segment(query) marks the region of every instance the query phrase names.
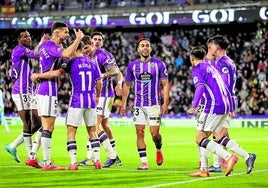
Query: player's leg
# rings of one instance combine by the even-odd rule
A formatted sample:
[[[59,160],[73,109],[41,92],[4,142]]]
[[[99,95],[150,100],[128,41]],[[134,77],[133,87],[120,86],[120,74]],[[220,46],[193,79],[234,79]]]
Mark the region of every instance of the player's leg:
[[[137,147],[141,162],[141,165],[136,169],[141,170],[146,170],[150,167],[148,167],[148,162],[146,149],[145,136],[145,125],[137,124],[135,126],[136,130],[137,142],[136,140]]]
[[[43,129],[41,137],[41,148],[42,146],[44,164],[42,168],[44,170],[63,170],[66,168],[60,167],[59,167],[53,164],[51,158],[52,135],[54,128],[55,122],[57,115],[57,97],[55,96],[49,96],[37,95],[38,112],[39,116],[41,116],[42,127]]]
[[[31,113],[31,130],[32,134],[37,133],[35,134],[35,138],[33,141],[32,148],[30,154],[27,159],[25,163],[30,166],[37,168],[41,168],[42,166],[41,162],[37,159],[36,154],[37,156],[37,152],[41,144],[42,127],[41,118],[38,116],[37,103],[35,96],[32,97],[31,108],[32,108]]]
[[[200,116],[197,127],[196,139],[196,143],[201,147],[205,148],[211,152],[212,152],[218,155],[228,161],[228,163],[225,175],[228,176],[232,170],[238,159],[236,155],[232,155],[221,147],[218,143],[212,140],[208,139],[211,133],[221,128],[223,123],[225,120],[227,115],[223,115],[209,114],[202,113]],[[203,170],[205,171],[200,171],[199,175],[197,174],[190,174],[193,176],[201,176],[205,173],[202,172],[206,172],[208,175],[208,171],[206,165],[202,165],[200,166],[204,168]]]
[[[88,109],[85,111],[89,112],[84,114],[85,124],[87,125],[87,129],[88,135],[90,139],[92,151],[92,156],[94,163],[95,170],[96,169],[101,169],[102,167],[101,161],[100,158],[100,140],[97,133],[97,116],[96,109],[94,108],[90,109]]]
[[[110,141],[110,138],[113,138],[113,137],[112,133],[108,124],[108,120],[110,113],[113,100],[113,98],[109,97],[101,97],[98,103],[96,113],[97,111],[97,129],[100,142],[103,146],[108,155],[108,159],[107,160],[104,164],[103,167],[109,167],[115,163],[117,156],[116,150],[113,148]],[[105,130],[106,128],[106,132]],[[107,133],[108,131],[108,135]]]
[[[43,131],[42,127],[39,129],[40,130],[36,132],[34,141],[33,142],[33,146],[31,150],[30,156],[28,158],[25,163],[27,164],[25,165],[31,166],[37,168],[42,168],[43,164],[37,159],[37,152],[39,148],[41,145],[41,141],[42,131]]]
[[[98,119],[97,128],[98,135],[100,142],[103,146],[108,155],[108,158],[103,166],[104,168],[109,167],[115,163],[117,155],[110,142],[108,136],[104,130],[103,131],[101,123],[104,117],[104,116],[97,115]]]
[[[17,162],[18,162],[19,164],[20,160],[17,154],[17,150],[16,148],[24,142],[23,135],[23,133],[22,133],[20,134],[19,134],[17,138],[12,141],[11,143],[6,145],[5,147],[6,151],[10,153],[11,154],[13,159]]]
[[[77,150],[76,135],[78,126],[79,126],[82,124],[83,120],[83,114],[86,113],[86,109],[84,109],[69,107],[66,117],[67,138],[67,151],[69,155],[70,159],[70,164],[68,168],[70,170],[78,170],[77,155]]]
[[[22,121],[23,125],[23,137],[26,148],[26,150],[29,157],[32,147],[32,139],[31,126],[31,122],[30,118],[31,114],[31,110],[22,110],[18,112],[19,115]]]
[[[76,127],[72,125],[68,125],[66,126],[67,128],[67,151],[69,155],[71,163],[68,168],[70,170],[78,170],[77,157],[77,146],[75,136],[77,131],[77,127]]]
[[[225,160],[220,158],[219,156],[214,154],[214,160],[213,165],[209,167],[209,171],[212,172],[221,172],[221,168],[226,168],[227,166],[226,162]],[[222,126],[220,133],[221,137],[224,135],[227,135],[225,136],[229,137],[228,134],[228,128],[230,123],[230,119],[232,118],[227,117]],[[213,135],[213,139],[215,140],[216,139],[215,135]],[[225,148],[222,146],[225,150],[227,148]],[[214,132],[215,134],[215,131]],[[217,140],[216,141],[217,143]]]
[[[28,123],[30,123],[30,117],[29,113],[30,109],[30,101],[28,95],[12,94],[12,98],[18,110],[18,113],[22,121],[23,125],[23,132],[11,143],[6,145],[5,148],[12,156],[12,157],[16,162],[20,162],[20,160],[18,156],[17,157],[17,152],[16,148],[26,140],[27,141],[26,146],[27,151],[28,151],[28,147],[31,147],[31,130],[28,129]]]
[[[239,155],[245,159],[247,168],[246,172],[247,174],[251,173],[252,169],[254,168],[254,164],[256,159],[256,155],[252,153],[249,153],[245,150],[233,140],[228,137],[224,134],[221,134],[219,131],[218,134],[216,134],[215,133],[217,142],[231,151]]]
[[[147,156],[145,138],[145,127],[148,123],[148,118],[147,113],[145,109],[141,107],[134,108],[133,116],[134,114],[133,120],[134,126],[135,124],[136,134],[136,143],[138,152],[140,157],[141,163],[139,167],[136,169],[141,170],[145,170],[149,169]]]
[[[145,108],[147,112],[149,125],[150,129],[151,136],[156,148],[156,161],[157,165],[162,165],[163,161],[162,146],[162,137],[160,133],[160,125],[161,121],[160,112],[160,106],[158,105],[153,105],[155,106],[147,107]]]

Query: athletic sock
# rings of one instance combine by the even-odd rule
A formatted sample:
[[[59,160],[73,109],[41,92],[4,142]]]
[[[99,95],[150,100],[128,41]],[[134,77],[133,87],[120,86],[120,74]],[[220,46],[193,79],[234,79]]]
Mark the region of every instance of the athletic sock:
[[[30,158],[33,159],[37,158],[36,157],[37,152],[41,144],[42,129],[41,129],[38,131],[37,132],[35,136],[35,139],[33,143],[32,149],[30,154]]]
[[[205,148],[211,152],[212,152],[218,155],[222,158],[226,160],[228,160],[230,158],[231,154],[229,153],[220,146],[219,144],[212,140],[210,140],[207,138],[206,138],[202,140],[199,145],[200,145],[200,146]]]
[[[92,158],[93,160],[93,153],[92,144],[90,138],[89,139],[87,142],[87,159],[91,160]]]
[[[93,156],[93,160],[96,162],[98,160],[100,160],[100,140],[98,139],[93,139],[89,140],[91,141],[91,146],[93,153],[92,151]]]
[[[142,163],[145,163],[143,162],[147,163],[148,162],[147,157],[146,148],[142,148],[138,149],[138,152]]]
[[[233,140],[229,139],[228,137],[224,137],[221,141],[221,145],[225,146],[227,148],[231,151],[239,155],[245,159],[245,160],[249,158],[249,156],[248,152],[247,152],[242,148]]]
[[[30,133],[23,132],[23,138],[25,145],[27,153],[27,156],[29,156],[31,152],[32,148],[32,134]]]
[[[51,142],[52,132],[51,132],[47,130],[43,130],[41,138],[41,146],[42,144],[43,155],[44,165],[49,165],[51,162]]]
[[[67,150],[69,154],[71,160],[71,164],[73,164],[77,162],[76,158],[77,152],[77,148],[76,141],[68,141],[67,144]]]
[[[23,135],[23,133],[21,133],[11,144],[10,142],[10,146],[13,148],[16,148],[21,144],[24,142]]]
[[[110,159],[115,159],[117,155],[115,151],[112,147],[107,135],[104,131],[101,131],[98,135],[100,142],[100,144],[101,142],[103,146],[106,152],[107,152]]]
[[[202,147],[200,147],[200,164],[201,162],[200,166],[200,170],[205,171],[209,170],[208,169],[208,155],[209,153],[207,149]]]
[[[220,167],[220,164],[221,160],[220,156],[219,156],[215,154],[214,155],[214,161],[213,166],[216,167]]]
[[[114,139],[111,139],[109,140],[112,147],[116,152],[116,144]]]

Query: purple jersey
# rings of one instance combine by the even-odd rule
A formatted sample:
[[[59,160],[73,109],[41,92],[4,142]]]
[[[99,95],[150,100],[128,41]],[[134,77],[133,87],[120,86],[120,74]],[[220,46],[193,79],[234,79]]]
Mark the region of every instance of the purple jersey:
[[[59,68],[59,61],[62,55],[64,48],[60,46],[55,44],[54,42],[49,40],[50,41],[46,41],[41,44],[38,50],[39,54],[40,73],[49,72],[47,71],[55,70]],[[44,79],[40,80],[40,82],[37,88],[37,94],[44,95],[53,96],[57,96],[57,78],[52,78],[54,79]]]
[[[210,114],[226,114],[229,112],[230,106],[228,96],[229,98],[230,93],[229,93],[227,88],[223,81],[222,77],[221,76],[216,68],[204,62],[203,62],[192,68],[192,76],[193,82],[196,88],[201,84],[204,88],[204,93],[203,91],[202,95],[204,98],[204,112]],[[200,100],[200,98],[194,98],[194,100],[193,104],[197,104]],[[202,96],[200,95],[196,94],[194,95],[197,96]],[[198,106],[192,106],[196,108]]]
[[[209,64],[212,65],[213,65],[214,61],[215,60],[213,60],[206,58],[205,57],[204,62]]]
[[[204,60],[205,63],[212,65],[214,64],[214,61],[210,59],[206,58]],[[205,101],[205,99],[203,96],[200,101],[200,104],[203,105],[204,105]]]
[[[95,62],[92,61],[89,57],[85,56],[80,56],[82,57],[76,57],[71,60],[66,62],[67,66],[68,67],[64,70],[70,75],[72,86],[72,94],[70,99],[69,106],[75,108],[95,108],[96,106],[96,95],[95,97],[96,91],[95,89],[96,85],[96,81],[101,78],[101,76],[98,68]],[[64,66],[64,62],[62,66]]]
[[[228,89],[232,96],[230,100],[231,102],[231,111],[235,110],[237,106],[236,98],[235,96],[236,78],[236,68],[235,64],[232,59],[227,56],[223,56],[216,61],[214,61],[212,65],[219,71],[222,77],[224,82],[228,88]]]
[[[117,66],[116,61],[113,55],[109,52],[103,49],[97,49],[94,56],[95,60],[95,62],[97,62],[99,69],[101,73],[105,73],[111,66]],[[111,77],[107,78],[103,78],[102,81],[102,86],[101,97],[113,97],[115,96],[114,91],[113,82],[113,78]]]
[[[155,58],[150,58],[152,59],[148,62],[142,62],[138,59],[132,62],[128,65],[125,80],[127,82],[134,82],[134,93],[135,91],[134,107],[160,105],[160,99],[161,97],[159,93],[161,89],[161,85],[160,84],[162,79],[168,79],[168,76],[166,67],[164,63],[160,60]]]
[[[10,75],[13,81],[12,92],[12,94],[31,94],[32,92],[32,83],[30,79],[30,77],[32,73],[31,67],[30,58],[36,58],[38,57],[34,55],[34,51],[22,45],[18,45],[13,49],[12,54],[12,68],[11,73]]]

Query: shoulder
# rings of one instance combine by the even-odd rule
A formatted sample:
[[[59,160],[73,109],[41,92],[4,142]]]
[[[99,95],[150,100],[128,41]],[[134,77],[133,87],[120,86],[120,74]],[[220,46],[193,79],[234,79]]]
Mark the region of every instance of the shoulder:
[[[108,55],[113,56],[111,52],[110,52],[105,49],[98,49],[101,50]]]
[[[106,55],[109,59],[115,59],[113,54],[110,52],[104,49],[102,49]]]
[[[47,46],[52,45],[56,45],[53,41],[49,40],[45,41],[39,46]]]
[[[137,59],[132,61],[128,64],[128,67],[133,67],[135,65],[140,63],[140,61],[141,60]]]
[[[63,49],[63,47],[58,45],[52,41],[50,40],[44,42],[40,45],[39,49],[43,47],[44,48],[49,49],[54,48]]]
[[[166,66],[166,65],[162,60],[158,58],[152,57],[151,60],[151,62],[153,62],[161,66]]]
[[[19,52],[26,51],[27,48],[25,46],[21,45],[17,45],[13,50],[13,52]]]
[[[231,63],[234,61],[228,56],[222,56],[218,61],[218,63],[225,64]]]
[[[192,72],[198,72],[199,75],[207,72],[209,70],[207,69],[215,68],[211,65],[206,63],[199,63],[199,64],[195,66],[192,68]]]
[[[102,49],[96,49],[95,54],[107,54],[107,51],[106,51]]]

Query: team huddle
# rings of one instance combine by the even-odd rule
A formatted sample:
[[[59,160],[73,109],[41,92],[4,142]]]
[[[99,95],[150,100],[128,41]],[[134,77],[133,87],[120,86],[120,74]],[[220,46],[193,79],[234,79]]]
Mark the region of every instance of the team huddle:
[[[117,153],[115,139],[109,126],[109,118],[115,95],[122,96],[122,105],[120,111],[120,115],[124,116],[126,112],[127,102],[132,82],[134,86],[133,122],[135,126],[137,137],[137,148],[141,162],[138,170],[149,170],[146,149],[144,129],[148,125],[156,149],[156,165],[161,165],[164,161],[162,150],[162,137],[160,133],[161,115],[167,112],[170,89],[167,70],[164,61],[151,56],[152,50],[150,40],[142,37],[137,43],[137,51],[140,57],[127,65],[125,78],[118,67],[114,56],[103,48],[104,36],[99,32],[93,32],[90,36],[85,34],[80,30],[74,29],[75,38],[66,49],[63,46],[70,36],[68,26],[64,23],[57,22],[53,24],[50,36],[44,35],[34,50],[30,50],[31,44],[31,37],[27,29],[19,29],[15,33],[19,44],[12,50],[12,64],[11,77],[13,81],[12,96],[23,124],[23,132],[11,143],[6,145],[6,149],[12,156],[15,161],[20,162],[16,148],[24,142],[28,156],[26,165],[45,170],[62,170],[66,168],[58,166],[52,162],[51,155],[52,136],[57,115],[58,103],[58,77],[64,74],[69,74],[71,85],[71,93],[68,110],[66,117],[67,139],[67,149],[70,159],[70,165],[66,169],[73,170],[78,170],[78,166],[91,164],[96,169],[106,168],[112,165],[123,165]],[[226,54],[229,43],[228,39],[220,34],[210,38],[207,43],[207,52],[203,46],[194,47],[191,51],[190,58],[192,66],[192,79],[195,86],[195,92],[192,106],[186,113],[197,116],[197,124],[196,141],[200,158],[199,171],[189,175],[196,177],[206,177],[210,176],[209,172],[221,172],[220,160],[225,160],[226,176],[230,174],[238,160],[237,156],[229,153],[227,149],[245,158],[248,174],[253,170],[256,154],[247,152],[228,136],[228,127],[230,119],[234,117],[237,106],[235,94],[236,72],[235,64]],[[84,124],[88,133],[87,154],[85,160],[78,162],[76,158],[77,151],[76,138],[77,128]],[[103,165],[100,159],[100,148],[102,144],[108,157]],[[38,59],[39,69],[38,74],[32,71],[31,59]],[[213,165],[209,167],[208,162],[208,150],[216,155]],[[39,161],[36,156],[39,147],[42,147],[43,155],[43,162]],[[213,140],[208,139],[213,134]],[[36,138],[31,140],[34,133]]]

